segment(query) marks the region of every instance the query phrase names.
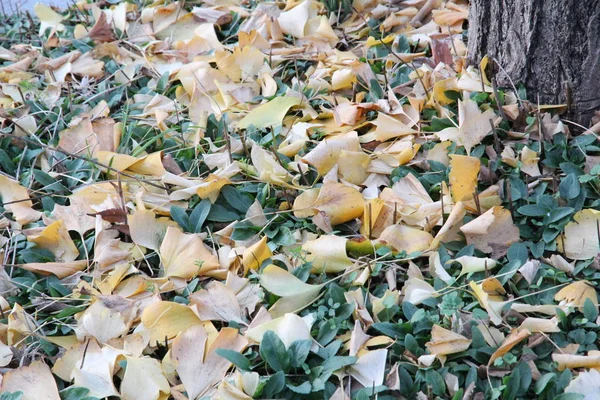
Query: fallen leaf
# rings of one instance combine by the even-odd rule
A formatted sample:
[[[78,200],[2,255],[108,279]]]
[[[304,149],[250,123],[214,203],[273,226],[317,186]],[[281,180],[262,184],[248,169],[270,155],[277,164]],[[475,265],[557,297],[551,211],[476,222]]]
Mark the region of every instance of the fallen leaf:
[[[250,126],[253,126],[258,129],[262,129],[267,127],[281,124],[283,119],[291,107],[299,105],[301,103],[301,99],[297,97],[283,96],[285,97],[278,97],[270,101],[255,108],[239,121],[237,125],[239,129],[246,129]]]
[[[478,158],[452,154],[454,155],[450,155],[450,168],[449,178],[450,188],[452,195],[452,199],[456,202],[469,200],[473,198],[477,189],[478,176],[480,168],[480,162]]]
[[[475,219],[464,225],[460,228],[467,240],[467,244],[473,244],[475,248],[485,253],[492,253],[492,258],[496,259],[501,257],[506,254],[510,245],[520,240],[519,230],[513,223],[510,211],[499,206],[495,206]]]
[[[187,279],[207,273],[220,267],[218,260],[204,244],[200,236],[193,234],[185,234],[178,228],[169,225],[159,250],[164,269],[164,276],[169,277],[177,277]]]
[[[433,325],[431,333],[431,341],[427,342],[425,345],[429,353],[436,355],[443,364],[445,361],[447,355],[465,351],[471,346],[471,341],[462,335],[456,333],[446,329],[438,325]]]
[[[248,344],[246,339],[238,334],[237,330],[233,328],[222,328],[211,344],[208,342],[209,336],[205,329],[199,324],[181,332],[174,341],[172,347],[172,356],[177,363],[176,369],[190,399],[195,399],[207,393],[213,386],[220,382],[231,365],[229,361],[217,355],[214,351],[219,348],[236,351],[242,351]]]
[[[527,329],[513,329],[510,333],[498,348],[491,356],[488,362],[488,366],[493,364],[495,360],[503,356],[513,349],[516,345],[530,336],[531,332]]]
[[[6,372],[3,376],[1,388],[2,393],[7,393],[22,392],[21,400],[60,400],[58,389],[49,367],[41,361],[35,361],[28,366],[22,366],[16,369]]]
[[[464,146],[468,154],[470,154],[471,149],[480,143],[484,137],[491,133],[490,120],[494,121],[497,117],[492,109],[488,109],[484,112],[480,112],[478,104],[473,100],[467,98],[458,102],[459,126],[455,127],[446,128],[435,134],[443,141],[449,140],[460,146]]]
[[[313,272],[318,273],[324,272],[333,273],[343,271],[352,266],[353,262],[349,258],[347,254],[346,247],[347,239],[345,238],[333,235],[325,235],[314,240],[308,241],[302,245],[302,250],[306,252],[305,258],[307,262],[311,262]]]
[[[563,241],[557,241],[562,245],[564,254],[569,258],[575,260],[582,260],[596,257],[600,252],[600,243],[598,237],[598,227],[600,223],[600,211],[591,209],[585,209],[576,213],[573,218],[575,222],[569,222],[564,229]]]
[[[155,400],[162,399],[169,395],[171,391],[169,383],[164,375],[160,364],[158,360],[148,357],[134,357],[126,356],[126,368],[120,388],[122,398],[126,400],[142,399]]]
[[[556,293],[554,299],[561,302],[561,305],[567,305],[569,306],[578,307],[580,311],[583,311],[585,300],[589,299],[596,308],[598,308],[598,301],[596,291],[593,285],[589,282],[585,280],[580,280],[563,287],[560,291]]]

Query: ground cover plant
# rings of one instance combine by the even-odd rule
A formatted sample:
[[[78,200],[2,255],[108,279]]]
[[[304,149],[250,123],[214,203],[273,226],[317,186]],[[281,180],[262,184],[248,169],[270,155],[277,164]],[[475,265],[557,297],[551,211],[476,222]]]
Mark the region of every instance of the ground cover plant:
[[[598,116],[589,129],[563,117],[571,105],[543,105],[521,86],[498,87],[492,75],[503,67],[489,56],[474,66],[466,63],[467,2],[460,1],[309,0],[268,2],[234,0],[131,2],[77,2],[62,12],[38,3],[32,13],[2,14],[0,58],[0,399],[348,399],[600,399],[599,311],[596,287],[600,279],[600,157]]]

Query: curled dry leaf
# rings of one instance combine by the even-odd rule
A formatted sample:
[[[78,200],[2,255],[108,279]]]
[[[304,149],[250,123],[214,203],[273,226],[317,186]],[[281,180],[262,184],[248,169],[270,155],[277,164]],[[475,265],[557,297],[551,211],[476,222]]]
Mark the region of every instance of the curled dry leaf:
[[[577,307],[582,311],[585,304],[586,299],[589,299],[596,308],[598,308],[598,301],[596,291],[593,285],[589,281],[581,280],[568,285],[562,288],[555,296],[555,300],[560,301],[562,305]]]
[[[429,352],[430,353],[436,355],[443,364],[446,355],[457,353],[467,350],[472,341],[461,335],[446,329],[438,325],[434,325],[431,332],[431,341],[427,342],[425,345]]]
[[[519,230],[514,224],[509,210],[499,206],[495,206],[475,219],[464,225],[460,229],[465,236],[468,244],[473,244],[475,248],[485,253],[492,253],[492,258],[496,259],[506,254],[511,244],[519,241]]]
[[[308,241],[302,245],[302,250],[306,252],[305,258],[307,262],[312,262],[312,268],[315,273],[325,272],[332,273],[343,271],[354,264],[347,255],[346,247],[347,239],[345,238],[333,235],[326,235],[314,240]]]
[[[506,354],[519,343],[529,337],[532,333],[527,329],[520,329],[513,329],[510,334],[506,338],[495,352],[493,353],[488,362],[488,365],[492,365],[495,360],[505,355]]]

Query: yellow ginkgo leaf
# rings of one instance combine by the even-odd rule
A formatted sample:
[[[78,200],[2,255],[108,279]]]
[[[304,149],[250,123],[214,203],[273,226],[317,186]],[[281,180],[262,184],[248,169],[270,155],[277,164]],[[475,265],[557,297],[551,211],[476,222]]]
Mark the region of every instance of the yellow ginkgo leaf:
[[[169,277],[177,277],[187,279],[219,268],[220,266],[218,259],[204,244],[200,236],[195,234],[185,234],[178,227],[169,226],[160,247],[160,254],[164,269],[164,276]]]
[[[464,201],[468,200],[474,197],[475,192],[477,188],[477,180],[480,168],[480,161],[478,158],[453,154],[454,155],[450,155],[450,168],[449,179],[452,198],[455,202]]]
[[[178,303],[164,301],[160,301],[152,304],[145,308],[141,316],[141,321],[144,326],[150,333],[150,338],[149,345],[155,346],[157,342],[163,343],[167,339],[171,339],[177,336],[181,332],[194,325],[201,325],[203,323],[189,306]]]
[[[138,245],[157,251],[161,244],[169,226],[178,227],[177,223],[167,218],[155,218],[155,212],[148,210],[137,210],[132,214],[127,216],[127,220],[130,230],[130,235],[133,241]]]
[[[578,212],[574,215],[574,222],[569,222],[565,227],[563,239],[557,241],[567,258],[575,260],[581,260],[593,258],[600,254],[600,240],[598,237],[598,226],[600,223],[600,211],[592,209],[585,209]]]
[[[154,400],[165,399],[171,392],[169,383],[163,372],[160,362],[158,360],[148,357],[138,357],[126,356],[126,368],[120,388],[122,399],[127,400],[143,399]]]
[[[302,157],[302,161],[314,167],[322,175],[324,175],[332,169],[338,161],[342,151],[344,150],[348,152],[362,152],[357,134],[354,130],[345,134],[329,137],[319,142],[316,147],[309,152],[309,153]]]
[[[555,300],[560,301],[561,305],[565,304],[570,306],[577,307],[582,311],[586,300],[588,298],[597,309],[598,307],[598,301],[596,291],[592,283],[585,280],[579,280],[564,287],[554,296]]]
[[[276,295],[282,297],[268,310],[272,317],[276,318],[290,312],[296,312],[307,306],[317,299],[320,291],[323,285],[313,285],[303,282],[292,274],[272,264],[264,268],[259,278],[259,282],[263,288]]]
[[[353,265],[347,254],[346,247],[347,239],[345,238],[333,235],[325,235],[314,240],[308,241],[302,245],[302,250],[306,252],[306,262],[312,262],[313,272],[318,273],[324,272],[331,273],[341,272]]]
[[[302,100],[298,97],[285,96],[287,97],[278,97],[270,101],[255,108],[250,112],[241,120],[237,124],[238,128],[245,129],[252,125],[259,130],[267,127],[281,124],[289,109],[300,104]]]
[[[42,36],[45,32],[47,28],[51,28],[53,30],[60,31],[64,30],[64,25],[60,22],[64,19],[61,15],[57,13],[48,6],[44,4],[40,3],[36,3],[34,7],[34,11],[40,21],[40,26],[39,35]]]
[[[468,245],[473,244],[475,248],[485,253],[491,253],[493,258],[497,259],[506,254],[510,245],[520,240],[519,229],[514,225],[510,211],[500,206],[494,206],[486,212],[475,219],[459,228],[465,236]]]
[[[264,182],[278,184],[282,184],[291,180],[292,178],[288,171],[281,165],[277,161],[272,154],[265,150],[257,144],[252,147],[251,154],[251,160],[259,175],[258,178]]]
[[[459,276],[470,273],[486,271],[490,271],[494,269],[497,265],[497,261],[493,259],[489,258],[481,258],[470,256],[462,256],[458,258],[453,260],[451,260],[461,264],[462,268],[461,272]]]
[[[60,279],[70,276],[79,271],[83,270],[88,266],[88,262],[85,260],[76,260],[78,261],[64,262],[29,263],[16,265],[18,267],[33,272],[43,275],[54,275]]]
[[[56,383],[49,367],[42,361],[34,361],[32,364],[7,371],[3,376],[0,392],[7,394],[17,392],[23,393],[18,398],[25,400],[35,400],[39,399],[50,400],[61,400]]]
[[[492,109],[488,109],[484,112],[479,111],[479,107],[475,101],[468,98],[458,102],[459,112],[459,127],[451,127],[447,128],[435,134],[443,141],[450,140],[460,146],[464,146],[468,155],[472,148],[481,143],[482,139],[486,136],[491,133],[491,129],[490,120],[494,121],[497,117]]]
[[[364,210],[364,199],[361,193],[355,189],[340,183],[330,181],[326,181],[321,188],[319,193],[312,207],[315,210],[322,212],[328,217],[331,224],[333,226],[361,217]]]
[[[264,261],[271,257],[274,254],[272,252],[267,244],[268,236],[264,236],[262,239],[244,251],[242,259],[242,263],[244,267],[244,273],[247,274],[249,270],[255,270],[259,269],[263,261]]]
[[[513,329],[509,335],[505,339],[497,350],[493,353],[488,362],[488,365],[492,365],[495,360],[501,357],[506,354],[519,343],[529,337],[532,333],[527,329],[519,329]]]
[[[429,352],[430,353],[436,355],[442,362],[445,361],[445,356],[451,354],[458,353],[467,350],[472,342],[464,336],[446,329],[436,324],[433,327],[431,333],[431,341],[427,342],[425,345]]]
[[[540,169],[538,164],[540,159],[538,153],[529,148],[530,147],[525,146],[521,151],[521,171],[528,175],[533,177],[541,175]]]
[[[28,240],[35,243],[39,247],[47,250],[54,254],[56,261],[63,262],[70,262],[75,260],[79,256],[79,252],[73,241],[69,235],[67,230],[62,220],[57,220],[45,228],[38,234],[28,236]]]
[[[430,246],[433,240],[433,236],[428,232],[401,224],[396,224],[388,227],[382,232],[379,238],[379,242],[384,243],[399,252],[404,251],[409,255],[415,252],[421,252],[427,250]]]
[[[4,208],[13,214],[15,219],[19,224],[24,225],[39,220],[42,214],[39,212],[32,209],[33,204],[30,199],[29,195],[26,188],[22,186],[17,182],[5,176],[0,174],[0,197]]]
[[[558,353],[552,353],[552,360],[557,363],[557,367],[558,371],[562,371],[568,368],[570,369],[583,368],[600,368],[600,354],[591,351],[586,355],[581,355]]]
[[[201,326],[197,325],[187,329],[183,329],[173,343],[171,356],[176,362],[176,370],[183,384],[190,399],[197,399],[214,385],[221,381],[232,363],[216,353],[215,349],[223,349],[240,352],[248,345],[248,340],[239,334],[236,328],[223,328],[211,341],[211,335]]]
[[[496,325],[500,325],[502,321],[501,313],[503,308],[506,303],[502,301],[502,297],[495,295],[491,295],[486,292],[483,288],[483,284],[478,284],[473,281],[469,281],[469,285],[473,291],[476,298],[480,304],[486,311],[492,322]]]

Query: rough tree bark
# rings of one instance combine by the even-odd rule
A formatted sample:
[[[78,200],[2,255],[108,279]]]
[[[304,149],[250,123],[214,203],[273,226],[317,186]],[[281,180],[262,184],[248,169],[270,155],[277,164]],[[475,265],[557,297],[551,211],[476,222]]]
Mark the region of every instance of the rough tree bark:
[[[570,117],[587,127],[595,111],[600,109],[600,0],[471,0],[468,43],[469,59],[471,63],[477,63],[488,53],[504,70],[499,68],[495,75],[499,86],[511,87],[510,77],[515,84],[524,83],[530,101],[536,104],[538,94],[540,104],[571,104],[568,113]]]

